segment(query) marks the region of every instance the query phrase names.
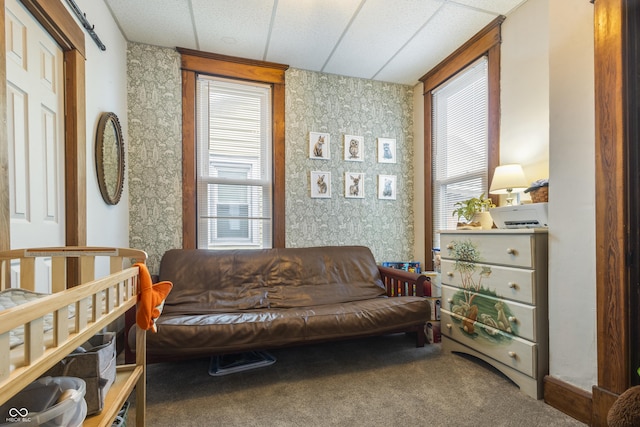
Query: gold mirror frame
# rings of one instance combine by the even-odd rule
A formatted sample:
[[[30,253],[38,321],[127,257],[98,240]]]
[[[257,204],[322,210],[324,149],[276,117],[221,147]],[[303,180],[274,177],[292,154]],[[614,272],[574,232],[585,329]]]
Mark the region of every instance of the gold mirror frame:
[[[122,194],[124,181],[124,144],[120,122],[116,114],[111,112],[107,112],[102,114],[99,121],[96,136],[95,156],[97,176],[101,194],[105,202],[110,205],[116,205],[120,200]]]

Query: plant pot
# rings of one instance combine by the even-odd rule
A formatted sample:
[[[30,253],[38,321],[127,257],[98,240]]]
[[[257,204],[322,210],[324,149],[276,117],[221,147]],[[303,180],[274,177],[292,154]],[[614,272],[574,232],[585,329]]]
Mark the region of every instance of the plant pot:
[[[472,222],[464,223],[458,222],[456,226],[457,231],[458,230],[478,230],[482,229],[482,226],[480,222],[476,222],[470,221]]]
[[[480,228],[484,230],[487,230],[492,229],[493,225],[493,220],[489,212],[486,211],[482,212],[476,213],[472,219],[472,222],[475,222],[480,223],[481,227]]]

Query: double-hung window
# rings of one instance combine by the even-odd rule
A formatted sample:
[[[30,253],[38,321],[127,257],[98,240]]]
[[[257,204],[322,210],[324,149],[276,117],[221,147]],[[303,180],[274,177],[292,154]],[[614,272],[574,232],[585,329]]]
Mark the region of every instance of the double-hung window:
[[[212,249],[233,248],[272,248],[272,187],[272,132],[271,89],[270,85],[198,75],[196,87],[197,156],[197,182],[198,248]]]
[[[425,198],[425,248],[439,247],[439,230],[455,228],[457,219],[452,215],[455,203],[487,192],[494,168],[499,164],[500,88],[500,53],[501,27],[504,17],[498,17],[442,62],[431,70],[420,79],[424,84],[425,110],[424,122],[425,128]],[[432,268],[431,260],[426,259],[426,268]]]
[[[433,224],[434,230],[455,229],[457,218],[452,215],[456,203],[487,192],[488,184],[488,79],[487,58],[483,56],[436,89],[432,90],[432,158]]]

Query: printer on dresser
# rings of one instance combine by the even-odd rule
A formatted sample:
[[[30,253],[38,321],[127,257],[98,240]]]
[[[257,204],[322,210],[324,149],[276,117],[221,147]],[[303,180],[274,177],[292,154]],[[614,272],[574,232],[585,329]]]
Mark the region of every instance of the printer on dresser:
[[[538,399],[543,398],[543,380],[548,371],[547,256],[547,228],[530,229],[453,230],[440,232],[442,267],[442,294],[441,329],[443,350],[471,354],[489,363],[516,383],[524,393]]]

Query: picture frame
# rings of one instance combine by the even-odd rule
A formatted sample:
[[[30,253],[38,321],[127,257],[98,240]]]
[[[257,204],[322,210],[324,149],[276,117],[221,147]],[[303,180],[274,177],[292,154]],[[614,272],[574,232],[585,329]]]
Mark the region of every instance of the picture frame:
[[[330,159],[330,133],[310,132],[309,137],[309,159],[315,159],[326,160]]]
[[[344,161],[355,161],[364,162],[364,136],[349,135],[345,134],[344,137]]]
[[[365,173],[357,172],[345,172],[345,198],[365,198],[364,185],[365,182],[364,177]]]
[[[310,171],[310,178],[311,198],[331,198],[331,172],[325,171]]]
[[[377,138],[377,143],[378,163],[396,163],[396,138]]]
[[[378,198],[382,200],[396,200],[397,180],[396,175],[378,175]]]

